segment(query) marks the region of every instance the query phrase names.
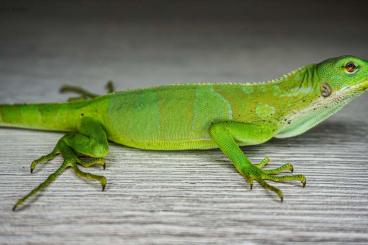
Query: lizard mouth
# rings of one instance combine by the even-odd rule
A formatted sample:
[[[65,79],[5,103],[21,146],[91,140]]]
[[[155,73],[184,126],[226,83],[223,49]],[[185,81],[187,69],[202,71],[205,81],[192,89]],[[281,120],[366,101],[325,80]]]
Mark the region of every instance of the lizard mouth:
[[[368,79],[366,79],[356,84],[345,88],[332,94],[330,97],[321,99],[318,100],[313,103],[310,109],[318,110],[323,107],[328,108],[326,107],[331,107],[331,108],[342,104],[346,104],[356,97],[368,90]]]
[[[367,79],[360,82],[357,84],[346,88],[346,94],[351,95],[357,94],[357,95],[362,93],[366,91],[368,88],[368,79]]]

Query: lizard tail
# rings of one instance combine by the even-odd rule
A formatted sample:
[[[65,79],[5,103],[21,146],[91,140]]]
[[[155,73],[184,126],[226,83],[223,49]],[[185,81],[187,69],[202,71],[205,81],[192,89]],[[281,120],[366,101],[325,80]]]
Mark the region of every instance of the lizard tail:
[[[35,129],[58,131],[71,131],[75,129],[80,121],[80,116],[79,112],[81,107],[83,107],[83,103],[45,103],[41,104],[0,104],[0,127],[11,127]]]

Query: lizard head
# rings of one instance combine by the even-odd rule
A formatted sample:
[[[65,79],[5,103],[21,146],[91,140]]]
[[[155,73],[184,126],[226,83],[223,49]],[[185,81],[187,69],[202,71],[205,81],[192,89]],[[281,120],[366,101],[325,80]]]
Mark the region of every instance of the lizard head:
[[[316,65],[316,73],[319,79],[315,79],[320,83],[319,89],[322,97],[326,98],[331,97],[335,100],[342,100],[359,95],[365,91],[368,87],[368,61],[362,59],[357,57],[351,56],[340,56],[342,57],[332,58],[324,61]]]
[[[287,87],[286,94],[290,96],[288,112],[283,121],[281,129],[276,137],[281,138],[296,136],[308,130],[329,117],[341,109],[345,105],[368,89],[368,61],[354,56],[341,56],[334,58],[328,59],[317,64],[307,66],[295,71],[284,77],[284,83]]]

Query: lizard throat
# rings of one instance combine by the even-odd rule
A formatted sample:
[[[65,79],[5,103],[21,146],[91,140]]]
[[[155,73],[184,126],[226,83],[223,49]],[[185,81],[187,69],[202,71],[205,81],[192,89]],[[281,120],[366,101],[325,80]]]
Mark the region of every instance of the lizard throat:
[[[325,120],[343,108],[347,104],[351,101],[363,92],[357,92],[356,88],[352,88],[344,90],[335,93],[327,98],[321,97],[314,102],[309,106],[298,112],[292,112],[286,116],[281,127],[275,138],[286,138],[296,136],[301,134],[312,128]],[[353,89],[356,92],[352,92]]]

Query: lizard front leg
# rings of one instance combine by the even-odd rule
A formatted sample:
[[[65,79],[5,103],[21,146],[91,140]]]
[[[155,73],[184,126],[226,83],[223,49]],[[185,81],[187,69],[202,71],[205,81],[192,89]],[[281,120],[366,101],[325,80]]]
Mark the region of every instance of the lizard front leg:
[[[246,180],[252,187],[254,179],[263,187],[276,193],[283,202],[283,192],[279,189],[269,184],[264,180],[268,180],[276,182],[283,182],[295,180],[301,182],[304,188],[306,183],[306,179],[304,175],[298,175],[276,176],[274,175],[286,170],[293,170],[292,165],[286,164],[278,168],[271,170],[263,170],[262,168],[268,163],[268,159],[266,157],[261,163],[254,165],[250,161],[239,147],[238,142],[248,145],[260,144],[270,139],[276,129],[275,125],[271,123],[262,123],[258,124],[254,123],[244,123],[229,121],[224,122],[214,123],[210,128],[209,132],[212,138],[216,143],[224,154],[229,158],[237,170]]]
[[[72,168],[76,175],[79,177],[91,180],[95,180],[100,182],[104,191],[107,182],[105,177],[84,172],[79,169],[78,165],[85,167],[90,167],[96,165],[101,165],[105,167],[104,157],[108,154],[108,143],[106,133],[102,125],[98,122],[91,118],[86,117],[82,119],[77,132],[67,134],[60,139],[52,152],[32,162],[31,167],[31,173],[37,165],[51,160],[60,154],[64,159],[64,160],[60,167],[43,182],[22,198],[17,201],[13,208],[13,212],[15,210],[31,197],[40,191],[44,189],[49,185],[68,168]],[[92,158],[92,159],[86,161],[81,159],[80,156],[86,156]]]

